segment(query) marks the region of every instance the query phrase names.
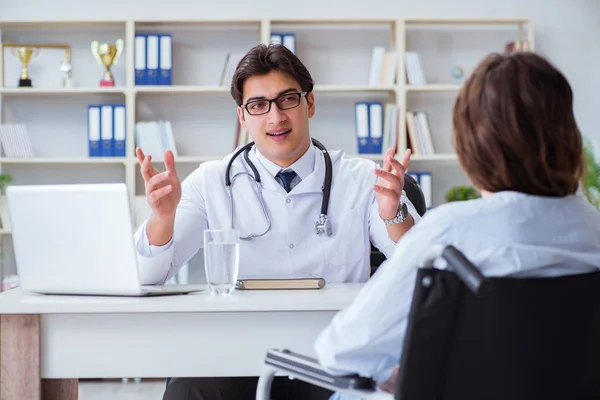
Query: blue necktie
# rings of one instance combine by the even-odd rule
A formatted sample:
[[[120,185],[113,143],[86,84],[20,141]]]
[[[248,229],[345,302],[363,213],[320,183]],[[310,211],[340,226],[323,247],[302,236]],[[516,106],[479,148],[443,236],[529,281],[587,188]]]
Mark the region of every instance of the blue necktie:
[[[297,176],[296,172],[292,170],[286,171],[281,170],[277,175],[280,179],[281,180],[281,184],[285,190],[289,193],[291,189],[291,183],[293,179]]]

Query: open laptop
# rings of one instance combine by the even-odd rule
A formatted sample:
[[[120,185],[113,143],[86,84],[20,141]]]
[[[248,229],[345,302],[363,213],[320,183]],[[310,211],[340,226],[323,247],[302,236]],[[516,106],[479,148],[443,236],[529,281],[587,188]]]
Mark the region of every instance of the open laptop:
[[[23,290],[36,293],[49,294],[143,296],[182,294],[203,290],[197,285],[141,286],[139,278],[133,226],[126,184],[111,184],[14,185],[7,187],[6,192],[17,270]]]

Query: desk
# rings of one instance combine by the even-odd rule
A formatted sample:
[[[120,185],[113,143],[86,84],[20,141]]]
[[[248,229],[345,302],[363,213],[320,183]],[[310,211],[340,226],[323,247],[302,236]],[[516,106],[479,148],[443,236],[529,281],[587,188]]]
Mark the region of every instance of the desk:
[[[33,295],[16,288],[0,294],[0,338],[1,352],[0,399],[52,399],[71,400],[77,398],[77,378],[259,376],[263,370],[266,351],[270,348],[289,348],[301,353],[314,356],[313,344],[317,336],[337,312],[349,305],[363,284],[330,284],[318,291],[235,291],[230,297],[217,297],[206,291],[196,294],[144,298],[118,297]]]

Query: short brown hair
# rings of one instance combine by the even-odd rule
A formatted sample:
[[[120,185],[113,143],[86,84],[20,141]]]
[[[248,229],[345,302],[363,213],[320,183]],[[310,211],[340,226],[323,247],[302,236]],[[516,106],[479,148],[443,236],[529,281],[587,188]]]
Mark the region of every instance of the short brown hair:
[[[268,45],[260,44],[252,48],[239,62],[233,77],[230,91],[233,98],[239,107],[243,101],[243,86],[245,81],[250,77],[256,75],[263,75],[275,70],[283,72],[294,78],[300,85],[302,91],[309,92],[313,90],[314,82],[309,72],[305,66],[295,54],[286,47],[280,44],[274,43]]]
[[[573,92],[567,80],[549,61],[531,51],[517,53],[488,55],[476,68],[461,89],[453,108],[453,142],[461,164],[475,186],[483,190],[494,192],[509,190],[544,196],[563,196],[576,193],[583,171],[582,138],[573,114]]]

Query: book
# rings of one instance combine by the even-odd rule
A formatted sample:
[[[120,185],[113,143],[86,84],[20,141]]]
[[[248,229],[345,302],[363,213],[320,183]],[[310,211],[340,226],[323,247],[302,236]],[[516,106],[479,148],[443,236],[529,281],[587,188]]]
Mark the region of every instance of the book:
[[[307,278],[273,279],[268,278],[244,279],[237,280],[236,289],[243,290],[279,290],[283,289],[287,290],[302,289],[321,289],[325,287],[326,281],[322,278],[311,277]]]

